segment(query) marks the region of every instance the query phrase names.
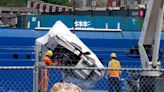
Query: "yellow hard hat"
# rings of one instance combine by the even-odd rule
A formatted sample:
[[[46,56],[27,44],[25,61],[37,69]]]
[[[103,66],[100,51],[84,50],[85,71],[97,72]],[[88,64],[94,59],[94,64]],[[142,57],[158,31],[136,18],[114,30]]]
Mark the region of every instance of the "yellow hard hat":
[[[50,50],[48,50],[46,54],[46,55],[51,56],[53,55],[53,52]]]
[[[114,53],[111,53],[110,55],[111,59],[112,57],[116,58],[118,56]]]

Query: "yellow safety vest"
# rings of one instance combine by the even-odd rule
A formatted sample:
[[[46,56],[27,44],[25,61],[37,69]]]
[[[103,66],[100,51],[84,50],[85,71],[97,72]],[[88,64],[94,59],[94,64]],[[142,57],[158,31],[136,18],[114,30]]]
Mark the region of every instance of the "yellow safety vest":
[[[112,59],[113,60],[109,61],[109,63],[108,67],[112,69],[116,69],[121,68],[120,62],[118,60]],[[109,76],[112,77],[120,77],[121,71],[117,70],[109,70]]]

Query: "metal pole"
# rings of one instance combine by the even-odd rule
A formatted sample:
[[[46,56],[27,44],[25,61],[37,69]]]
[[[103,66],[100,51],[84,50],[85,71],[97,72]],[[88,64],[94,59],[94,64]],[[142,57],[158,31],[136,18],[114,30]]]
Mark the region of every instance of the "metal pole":
[[[160,43],[161,33],[163,22],[162,24],[163,20],[163,14],[164,10],[163,6],[163,2],[161,1],[162,2],[161,7],[159,10],[158,20],[156,21],[158,21],[157,24],[156,30],[157,30],[155,34],[155,38],[156,38],[154,41],[153,54],[152,61],[152,65],[155,66],[159,66],[157,65],[159,56],[158,57],[159,53]]]
[[[34,77],[33,75],[33,92],[38,92],[38,67],[39,63],[38,65],[39,61],[39,54],[38,45],[36,43],[35,48],[35,63],[33,73]]]
[[[74,28],[73,29],[73,33],[75,33],[75,20],[76,22],[75,15],[75,0],[73,2],[73,13],[74,13],[73,17],[73,21],[74,23],[73,24]]]
[[[45,52],[44,46],[42,44],[41,49],[41,63],[40,70],[41,72],[40,77],[41,75],[40,80],[40,86],[39,84],[40,88],[40,92],[43,92],[44,91],[42,87],[43,87],[44,84],[43,83],[44,78],[43,73],[45,70],[44,58]]]

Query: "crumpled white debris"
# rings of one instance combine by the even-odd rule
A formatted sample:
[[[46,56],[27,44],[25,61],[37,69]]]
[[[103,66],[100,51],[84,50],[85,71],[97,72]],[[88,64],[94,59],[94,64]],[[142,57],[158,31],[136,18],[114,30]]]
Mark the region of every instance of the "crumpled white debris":
[[[82,92],[81,89],[81,88],[74,84],[70,83],[63,83],[59,82],[61,83],[55,83],[51,89],[51,92]]]

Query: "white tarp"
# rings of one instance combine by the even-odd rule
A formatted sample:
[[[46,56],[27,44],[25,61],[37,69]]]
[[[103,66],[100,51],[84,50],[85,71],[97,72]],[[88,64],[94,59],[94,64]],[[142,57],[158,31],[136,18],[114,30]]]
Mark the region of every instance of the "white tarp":
[[[54,25],[49,31],[48,33],[41,37],[37,39],[36,40],[36,44],[39,50],[39,52],[46,53],[44,52],[48,49],[52,49],[50,50],[55,51],[55,48],[57,48],[61,46],[65,48],[64,49],[69,51],[70,54],[73,53],[76,55],[73,57],[78,57],[81,59],[75,60],[77,64],[73,67],[81,67],[79,68],[91,67],[104,68],[104,67],[98,58],[83,42],[74,34],[60,21],[57,21]],[[101,77],[103,74],[103,72],[99,70],[84,70],[86,69],[76,70],[77,69],[71,71],[61,70],[61,72],[63,77],[63,81],[69,83],[74,83],[78,85],[80,87],[86,88],[90,88],[94,86],[99,79],[101,79]],[[68,64],[68,62],[71,63],[71,59],[70,61],[66,61]],[[65,66],[63,63],[61,66]],[[61,52],[57,53],[60,54],[60,53]],[[64,62],[64,61],[65,60],[61,61]],[[65,55],[67,54],[66,52]],[[62,48],[61,49],[62,51]]]
[[[57,21],[54,25],[48,32],[48,33],[41,37],[37,39],[36,40],[36,44],[39,46],[45,45],[47,47],[52,49],[50,50],[54,50],[57,45],[59,44],[58,41],[57,37],[61,39],[63,39],[68,42],[71,43],[75,44],[78,47],[80,47],[81,52],[86,53],[84,52],[88,52],[91,54],[87,55],[92,58],[93,60],[94,58],[95,63],[98,68],[102,68],[104,67],[96,55],[81,41],[76,35],[77,34],[73,34],[61,21]]]

